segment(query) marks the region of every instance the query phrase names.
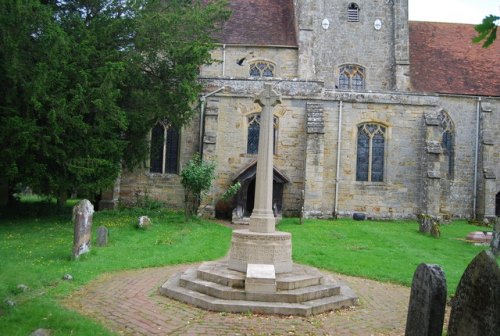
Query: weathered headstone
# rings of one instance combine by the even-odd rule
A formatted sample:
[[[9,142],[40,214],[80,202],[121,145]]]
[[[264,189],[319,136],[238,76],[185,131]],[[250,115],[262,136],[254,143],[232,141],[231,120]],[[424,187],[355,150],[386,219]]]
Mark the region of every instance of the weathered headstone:
[[[94,211],[94,208],[90,201],[84,199],[79,202],[73,209],[74,231],[73,258],[78,259],[80,255],[86,253],[90,251],[91,239],[92,220]]]
[[[468,266],[458,284],[455,296],[452,301],[452,305],[448,330],[448,336],[496,336],[500,334],[500,269],[492,253],[488,251],[481,251]]]
[[[493,234],[492,239],[490,244],[493,255],[498,256],[500,255],[500,217],[497,217],[494,226],[492,236]]]
[[[426,233],[431,233],[431,231],[434,225],[439,224],[439,219],[430,215],[424,214],[418,214],[417,218],[419,225],[419,232]]]
[[[109,232],[107,228],[104,226],[100,226],[97,230],[97,234],[96,245],[102,247],[107,245],[108,243]]]
[[[433,336],[431,335],[441,336],[443,328],[447,291],[445,275],[439,265],[424,264],[422,263],[417,268],[414,274],[411,291],[407,317],[405,336]]]

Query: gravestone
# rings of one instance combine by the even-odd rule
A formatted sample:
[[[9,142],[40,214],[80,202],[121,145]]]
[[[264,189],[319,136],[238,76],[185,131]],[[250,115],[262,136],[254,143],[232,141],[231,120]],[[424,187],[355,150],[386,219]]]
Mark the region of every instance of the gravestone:
[[[84,199],[79,202],[73,209],[74,231],[73,258],[78,259],[81,255],[90,251],[91,239],[92,220],[94,211],[94,208],[90,201]]]
[[[420,214],[416,216],[419,224],[419,232],[426,233],[431,233],[433,226],[439,224],[439,219],[430,215],[424,214]]]
[[[100,226],[97,230],[97,234],[96,245],[102,247],[107,245],[108,243],[108,241],[109,233],[107,228],[103,226]]]
[[[448,330],[448,336],[496,336],[500,334],[500,269],[492,253],[488,251],[481,251],[468,266],[458,284],[455,296],[452,301],[452,305]]]
[[[491,250],[494,256],[499,256],[500,254],[500,217],[497,217],[494,226],[492,235],[492,239],[490,244],[491,248]]]
[[[445,275],[439,265],[424,264],[422,263],[417,268],[414,274],[411,291],[408,311],[405,336],[441,336],[442,334],[445,310],[447,291],[446,280]]]

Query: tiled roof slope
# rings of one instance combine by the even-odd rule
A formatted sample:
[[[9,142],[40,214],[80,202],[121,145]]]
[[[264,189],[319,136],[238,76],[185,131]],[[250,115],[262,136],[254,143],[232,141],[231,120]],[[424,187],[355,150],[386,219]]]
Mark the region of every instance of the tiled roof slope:
[[[222,35],[220,39],[221,43],[229,44],[252,45],[259,45],[268,46],[272,45],[287,46],[297,46],[295,24],[295,20],[293,0],[231,0],[229,4],[232,14],[229,20],[225,23]]]
[[[413,90],[419,92],[490,96],[500,96],[500,39],[496,40],[489,48],[482,48],[480,44],[472,44],[471,39],[476,35],[474,25],[447,23],[417,22],[409,22],[410,36],[410,71]]]

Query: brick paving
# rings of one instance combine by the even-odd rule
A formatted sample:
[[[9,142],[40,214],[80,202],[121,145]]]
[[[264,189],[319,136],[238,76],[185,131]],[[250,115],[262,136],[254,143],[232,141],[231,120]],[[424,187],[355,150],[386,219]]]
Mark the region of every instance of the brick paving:
[[[173,274],[193,266],[194,265],[179,265],[156,268],[135,270],[103,275],[85,286],[63,301],[65,306],[100,322],[110,330],[122,335],[403,335],[405,326],[410,289],[406,287],[331,273],[335,279],[348,283],[360,298],[360,305],[351,309],[335,311],[309,317],[281,316],[272,316],[256,314],[241,314],[210,312],[158,295],[158,288]]]

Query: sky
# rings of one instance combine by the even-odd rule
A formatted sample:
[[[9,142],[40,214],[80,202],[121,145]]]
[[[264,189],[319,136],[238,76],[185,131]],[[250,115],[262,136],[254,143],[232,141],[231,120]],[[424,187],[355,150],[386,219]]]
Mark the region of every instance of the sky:
[[[492,14],[500,16],[500,0],[409,0],[409,19],[413,21],[447,22],[479,24],[485,16]]]

